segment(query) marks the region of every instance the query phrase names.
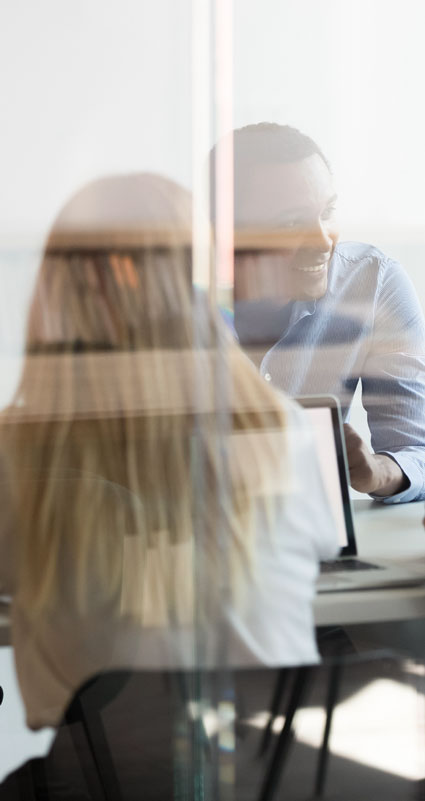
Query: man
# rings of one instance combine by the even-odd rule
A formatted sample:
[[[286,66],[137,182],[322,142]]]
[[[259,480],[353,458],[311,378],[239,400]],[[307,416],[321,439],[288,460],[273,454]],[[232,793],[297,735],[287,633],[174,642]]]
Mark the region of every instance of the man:
[[[425,499],[425,323],[415,291],[401,266],[370,245],[338,242],[335,208],[336,197],[329,165],[315,142],[291,127],[262,123],[234,131],[235,184],[235,327],[240,341],[259,366],[264,378],[292,395],[332,393],[340,397],[346,421],[352,397],[360,380],[371,433],[372,452],[348,423],[345,427],[351,486],[387,503]]]

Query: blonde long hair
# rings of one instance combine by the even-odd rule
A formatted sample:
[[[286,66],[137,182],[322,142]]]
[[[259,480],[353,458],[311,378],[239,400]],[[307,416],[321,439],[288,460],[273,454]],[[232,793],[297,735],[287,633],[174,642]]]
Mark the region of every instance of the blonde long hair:
[[[202,549],[212,580],[222,570],[218,528],[225,529],[231,580],[253,564],[253,516],[255,503],[271,508],[282,487],[285,414],[279,401],[238,348],[206,296],[192,288],[189,196],[183,189],[157,175],[131,175],[106,178],[89,185],[70,201],[57,219],[46,246],[29,314],[24,367],[14,402],[2,415],[1,442],[14,500],[18,546],[17,595],[34,618],[55,605],[62,593],[81,615],[87,614],[99,597],[110,603],[114,614],[122,614],[124,540],[130,536],[140,557],[132,572],[141,587],[146,581],[147,553],[195,541],[199,526],[203,529]],[[178,620],[186,617],[180,600],[186,588],[173,584],[173,570],[166,557],[160,562],[168,612]],[[138,591],[130,594],[124,612],[147,624],[151,620]],[[243,459],[234,445],[242,442]],[[202,489],[197,481],[202,471]]]

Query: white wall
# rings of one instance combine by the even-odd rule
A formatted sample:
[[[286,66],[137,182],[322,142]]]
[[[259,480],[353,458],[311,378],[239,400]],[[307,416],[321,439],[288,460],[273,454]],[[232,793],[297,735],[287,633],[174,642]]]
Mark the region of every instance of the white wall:
[[[25,312],[43,240],[61,205],[84,183],[95,177],[113,172],[140,170],[159,171],[189,186],[191,181],[191,0],[37,0],[36,4],[21,0],[3,0],[0,13],[0,125],[2,146],[0,152],[0,407],[6,403],[19,374]],[[15,251],[12,259],[8,250],[11,245]]]
[[[111,171],[145,169],[162,171],[186,183],[190,181],[191,146],[190,141],[190,0],[106,0],[40,0],[33,4],[20,0],[3,0],[0,30],[1,122],[3,147],[0,156],[3,191],[0,195],[0,236],[16,231],[20,233],[44,231],[65,198],[85,181]]]

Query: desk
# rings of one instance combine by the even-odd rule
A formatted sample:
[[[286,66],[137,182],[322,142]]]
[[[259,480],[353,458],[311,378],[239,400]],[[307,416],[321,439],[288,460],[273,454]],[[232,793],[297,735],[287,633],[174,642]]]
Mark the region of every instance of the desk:
[[[354,519],[359,552],[360,556],[373,560],[373,557],[395,557],[405,561],[424,575],[424,584],[416,587],[329,593],[318,596],[315,603],[315,625],[344,625],[425,618],[425,531],[422,525],[424,510],[423,502],[395,505],[384,505],[368,500],[354,500]],[[0,604],[0,646],[10,644],[9,616],[7,607]]]
[[[394,505],[385,505],[369,500],[360,499],[353,502],[355,531],[360,556],[373,561],[373,558],[396,558],[403,561],[424,576],[424,585],[412,587],[357,591],[353,592],[323,593],[315,599],[315,625],[345,625],[425,618],[425,531],[422,525],[424,514],[424,502]]]

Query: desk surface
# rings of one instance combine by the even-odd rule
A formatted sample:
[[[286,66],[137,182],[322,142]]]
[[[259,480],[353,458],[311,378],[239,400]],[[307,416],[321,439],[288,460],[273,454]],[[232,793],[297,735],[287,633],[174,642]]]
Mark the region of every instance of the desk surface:
[[[402,588],[363,590],[352,592],[324,593],[316,598],[315,607],[315,620],[317,625],[350,624],[378,622],[419,618],[425,617],[425,531],[422,525],[424,514],[424,502],[393,505],[385,505],[369,500],[354,500],[354,519],[359,555],[368,559],[379,558],[394,558],[404,562],[424,576],[424,585]]]
[[[394,505],[384,505],[368,500],[354,500],[354,518],[359,555],[371,559],[378,557],[395,558],[405,561],[424,576],[424,584],[414,587],[356,591],[352,592],[325,593],[317,596],[315,604],[315,620],[317,625],[350,624],[403,620],[425,617],[425,531],[422,525],[424,514],[424,502]],[[0,603],[0,645],[7,645],[10,641],[9,614],[6,606]]]

